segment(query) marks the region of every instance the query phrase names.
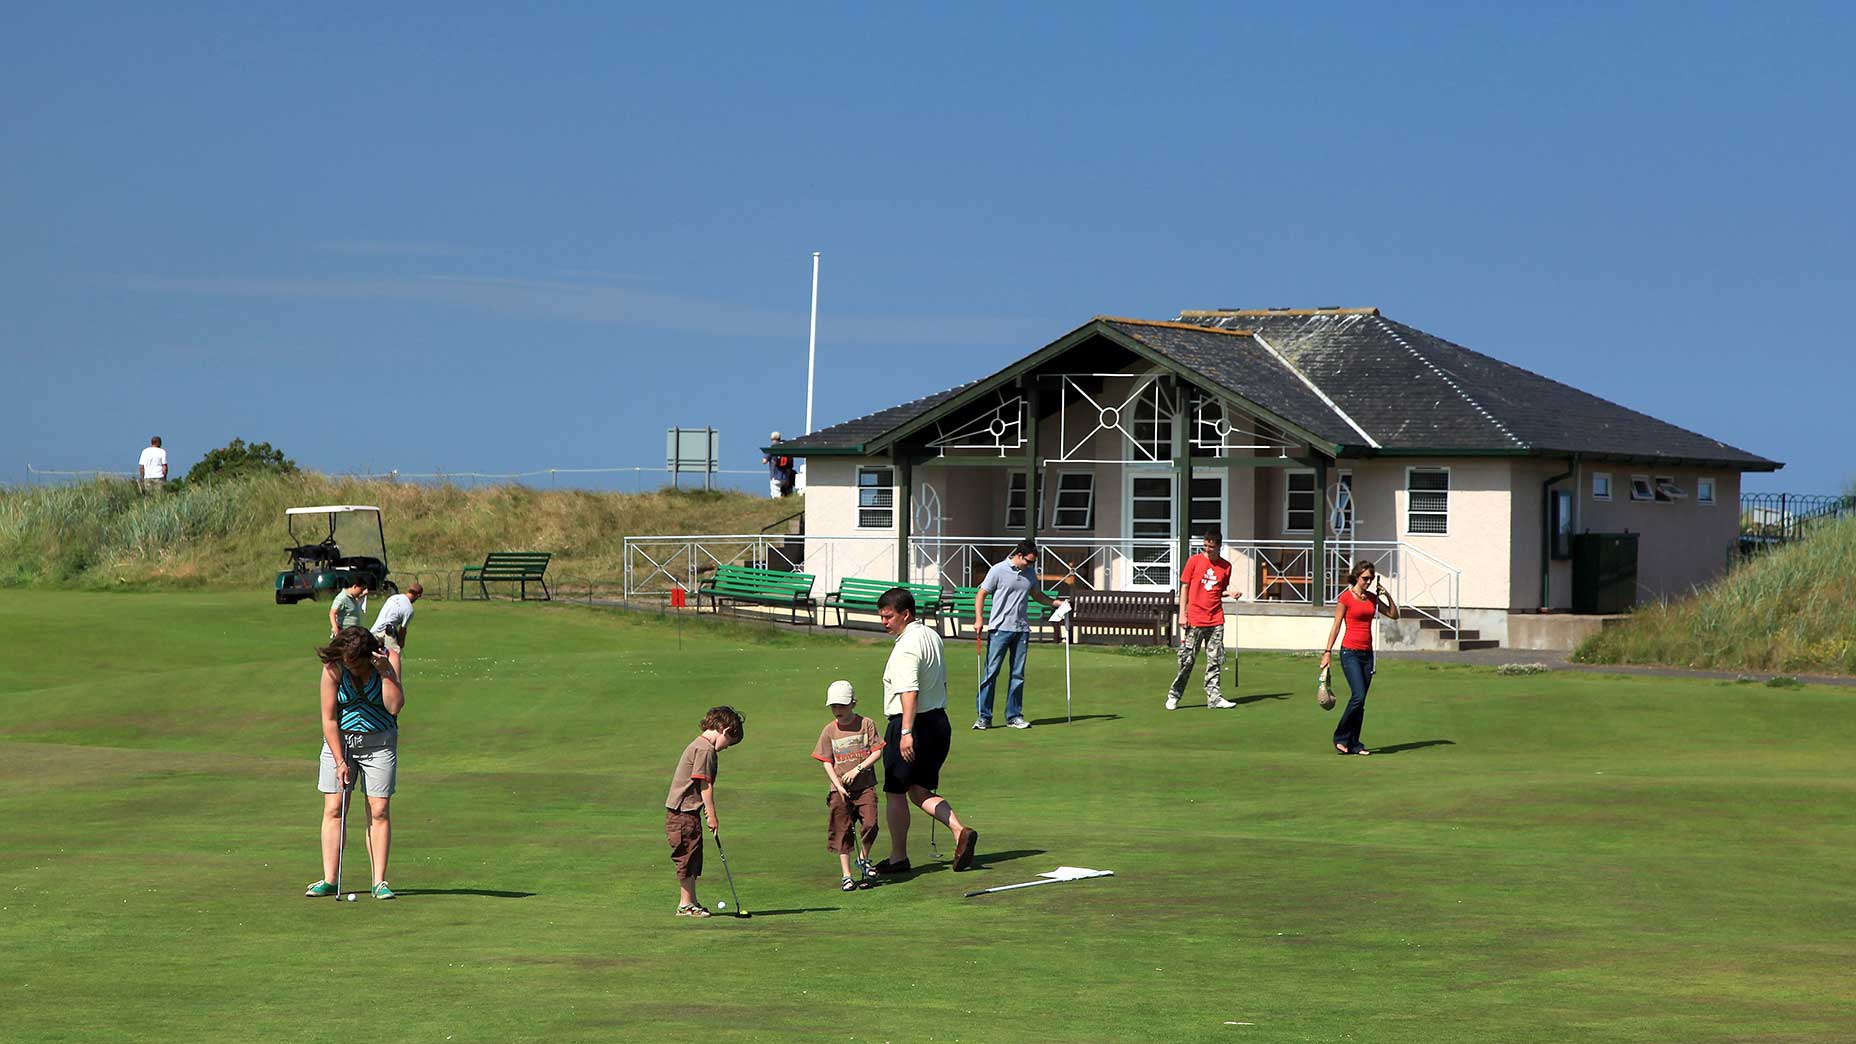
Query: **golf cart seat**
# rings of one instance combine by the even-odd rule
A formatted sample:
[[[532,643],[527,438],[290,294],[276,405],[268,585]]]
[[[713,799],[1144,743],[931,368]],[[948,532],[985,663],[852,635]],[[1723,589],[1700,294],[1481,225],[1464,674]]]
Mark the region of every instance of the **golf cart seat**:
[[[285,551],[294,558],[306,561],[325,562],[331,562],[337,560],[340,556],[339,550],[333,543],[324,543],[286,547]]]

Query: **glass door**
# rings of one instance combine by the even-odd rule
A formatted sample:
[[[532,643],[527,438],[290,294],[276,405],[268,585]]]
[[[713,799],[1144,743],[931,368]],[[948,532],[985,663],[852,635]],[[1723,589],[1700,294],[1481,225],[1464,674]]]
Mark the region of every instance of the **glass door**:
[[[1129,566],[1128,586],[1138,590],[1169,590],[1173,587],[1174,475],[1171,471],[1162,473],[1131,473],[1128,485],[1128,511],[1130,543],[1126,549]]]

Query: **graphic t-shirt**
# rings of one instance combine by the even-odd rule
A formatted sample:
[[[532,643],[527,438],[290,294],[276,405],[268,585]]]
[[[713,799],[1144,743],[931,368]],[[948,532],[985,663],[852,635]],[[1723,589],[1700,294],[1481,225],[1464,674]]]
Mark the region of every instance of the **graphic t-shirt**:
[[[836,718],[827,724],[821,733],[812,755],[816,760],[833,765],[847,791],[855,793],[876,785],[876,776],[873,768],[867,767],[853,778],[846,778],[844,773],[884,746],[879,736],[875,722],[867,716],[859,715],[857,727],[848,731],[840,727]]]
[[[1186,619],[1188,626],[1199,627],[1218,626],[1224,623],[1223,601],[1230,581],[1232,568],[1228,560],[1213,560],[1201,553],[1191,557],[1182,575],[1182,584],[1186,593]]]
[[[666,800],[666,808],[681,812],[692,812],[702,809],[701,784],[705,781],[713,784],[719,769],[719,752],[707,739],[699,735],[685,749],[680,756]]]

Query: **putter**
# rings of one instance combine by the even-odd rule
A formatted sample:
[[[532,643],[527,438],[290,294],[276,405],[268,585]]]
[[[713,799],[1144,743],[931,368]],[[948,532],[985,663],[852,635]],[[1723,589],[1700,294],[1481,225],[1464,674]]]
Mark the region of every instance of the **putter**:
[[[943,855],[939,852],[936,840],[936,827],[939,821],[931,817],[931,825],[930,846],[933,857],[938,861],[944,860]]]
[[[867,856],[872,853],[866,851],[861,844],[862,824],[861,817],[854,802],[845,796],[844,803],[853,825],[852,846],[854,868],[860,860],[874,866],[874,860],[868,860]],[[863,877],[861,867],[858,867],[859,872],[855,878],[858,889],[868,889],[873,887],[873,882]],[[857,852],[864,852],[864,856],[856,856]]]
[[[335,882],[336,887],[335,898],[338,903],[344,900],[342,885],[343,863],[345,854],[346,814],[355,779],[351,776],[349,784],[343,791],[340,809],[340,833],[338,837],[338,852]]]
[[[712,830],[712,836],[715,841],[718,853],[721,857],[735,907],[734,914],[737,918],[748,918],[752,915],[741,906],[732,877],[732,873],[723,847],[719,837],[719,831]]]

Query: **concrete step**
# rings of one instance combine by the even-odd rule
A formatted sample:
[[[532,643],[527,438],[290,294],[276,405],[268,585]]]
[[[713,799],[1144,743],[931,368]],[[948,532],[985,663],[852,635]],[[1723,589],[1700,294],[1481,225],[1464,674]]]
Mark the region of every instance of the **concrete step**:
[[[1500,648],[1500,641],[1492,639],[1468,639],[1457,642],[1458,651],[1463,651]]]

